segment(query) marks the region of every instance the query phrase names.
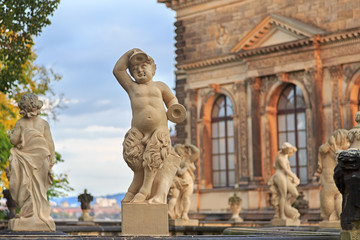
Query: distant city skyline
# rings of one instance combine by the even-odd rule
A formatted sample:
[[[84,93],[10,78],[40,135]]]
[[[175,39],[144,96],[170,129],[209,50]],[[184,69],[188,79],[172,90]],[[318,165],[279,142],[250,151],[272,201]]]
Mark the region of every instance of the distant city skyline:
[[[65,93],[67,108],[61,111],[57,122],[50,121],[51,130],[57,151],[62,155],[65,162],[54,167],[54,171],[58,173],[68,173],[70,184],[74,189],[69,195],[76,196],[86,188],[92,195],[97,196],[118,193],[126,191],[132,179],[132,172],[122,158],[122,142],[126,131],[130,128],[131,114],[130,103],[127,95],[117,82],[112,73],[113,66],[117,60],[123,53],[132,48],[139,48],[145,51],[154,58],[157,65],[157,70],[154,80],[166,82],[173,89],[175,64],[174,31],[175,13],[155,0],[120,1],[110,0],[101,1],[67,0],[62,0],[54,14],[51,18],[52,24],[44,29],[42,34],[36,38],[35,50],[38,56],[37,63],[50,67],[56,72],[63,76],[62,81],[52,84],[57,94]]]

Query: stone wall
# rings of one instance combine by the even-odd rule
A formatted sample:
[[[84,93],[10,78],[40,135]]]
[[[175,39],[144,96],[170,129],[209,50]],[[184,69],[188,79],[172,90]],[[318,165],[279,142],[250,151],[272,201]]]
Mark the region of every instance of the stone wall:
[[[360,27],[360,1],[338,0],[297,0],[296,2],[292,0],[240,0],[234,1],[214,0],[200,4],[195,7],[181,8],[177,9],[177,42],[178,64],[196,61],[200,59],[206,59],[225,54],[229,52],[231,48],[269,14],[275,14],[291,18],[297,19],[311,26],[319,27],[327,32],[335,32],[356,27]]]

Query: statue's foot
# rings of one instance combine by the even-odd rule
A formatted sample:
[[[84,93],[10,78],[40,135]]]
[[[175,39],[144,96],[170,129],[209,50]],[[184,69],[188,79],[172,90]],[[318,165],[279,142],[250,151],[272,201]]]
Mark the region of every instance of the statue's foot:
[[[336,211],[335,211],[330,215],[329,220],[330,221],[338,221],[339,219],[336,213]]]
[[[121,202],[122,203],[128,203],[133,199],[135,195],[133,193],[127,192]]]
[[[134,203],[141,203],[145,202],[146,198],[146,196],[141,193],[137,193],[134,198],[129,202]]]
[[[183,214],[181,217],[181,219],[185,220],[189,220],[188,214]]]
[[[152,198],[148,200],[148,203],[153,204],[157,203],[161,203],[163,202],[156,200],[158,199]]]

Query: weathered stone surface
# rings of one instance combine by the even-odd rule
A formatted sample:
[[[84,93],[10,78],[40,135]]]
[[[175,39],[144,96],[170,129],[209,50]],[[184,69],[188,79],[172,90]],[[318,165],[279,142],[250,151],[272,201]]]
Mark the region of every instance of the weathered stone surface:
[[[122,235],[143,236],[169,236],[168,221],[168,208],[167,204],[161,204],[131,203],[122,203]]]

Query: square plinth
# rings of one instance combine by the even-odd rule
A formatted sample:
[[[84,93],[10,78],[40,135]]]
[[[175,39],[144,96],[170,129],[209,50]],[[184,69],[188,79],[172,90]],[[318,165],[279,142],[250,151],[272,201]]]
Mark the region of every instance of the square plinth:
[[[270,225],[277,226],[300,226],[300,220],[298,219],[292,220],[294,219],[281,219],[275,218],[277,219],[272,219],[270,223]]]
[[[320,228],[332,228],[341,229],[340,221],[339,220],[335,221],[329,221],[325,220],[321,222],[320,222],[318,226]]]
[[[128,203],[122,203],[122,235],[131,236],[169,236],[168,217],[168,205],[166,204],[129,203]]]
[[[196,219],[182,220],[184,219],[170,219],[169,221],[169,225],[172,226],[197,226],[199,225],[199,221]]]

